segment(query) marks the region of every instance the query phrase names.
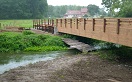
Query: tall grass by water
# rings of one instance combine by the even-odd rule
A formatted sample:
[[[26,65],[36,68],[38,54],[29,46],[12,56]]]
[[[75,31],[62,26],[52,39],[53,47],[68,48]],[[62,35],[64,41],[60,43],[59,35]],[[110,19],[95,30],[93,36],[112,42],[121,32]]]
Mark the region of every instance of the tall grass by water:
[[[29,31],[24,31],[23,33],[9,32],[0,33],[0,52],[13,52],[28,51],[54,51],[61,50],[65,50],[66,48],[65,44],[63,43],[61,38],[57,36],[46,35],[42,35],[41,33],[41,35],[35,34]]]

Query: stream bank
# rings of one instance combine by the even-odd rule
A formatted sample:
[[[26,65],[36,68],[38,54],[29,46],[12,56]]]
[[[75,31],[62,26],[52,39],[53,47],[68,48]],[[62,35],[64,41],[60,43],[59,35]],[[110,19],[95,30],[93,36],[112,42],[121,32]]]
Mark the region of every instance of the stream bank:
[[[62,56],[56,59],[45,61],[41,61],[34,64],[30,64],[26,66],[20,67],[13,69],[8,72],[4,73],[5,74],[0,75],[0,78],[1,82],[131,82],[132,80],[132,67],[130,66],[129,66],[115,62],[114,63],[107,60],[103,60],[98,57],[97,55],[88,54],[86,55],[72,55]]]

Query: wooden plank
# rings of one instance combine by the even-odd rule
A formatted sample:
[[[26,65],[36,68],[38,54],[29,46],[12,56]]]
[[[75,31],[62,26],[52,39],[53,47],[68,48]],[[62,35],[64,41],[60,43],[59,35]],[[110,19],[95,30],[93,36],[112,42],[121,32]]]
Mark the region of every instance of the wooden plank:
[[[94,47],[84,43],[80,42],[77,40],[75,40],[64,38],[63,41],[70,46],[70,49],[75,49],[73,48],[77,49],[82,52],[87,52],[95,50],[95,48]]]

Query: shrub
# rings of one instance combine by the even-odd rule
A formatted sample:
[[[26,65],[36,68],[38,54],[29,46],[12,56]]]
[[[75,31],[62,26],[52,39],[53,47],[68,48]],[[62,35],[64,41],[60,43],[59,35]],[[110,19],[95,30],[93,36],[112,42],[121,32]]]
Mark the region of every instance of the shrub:
[[[47,48],[46,52],[47,51],[51,49],[51,51],[53,50],[57,50],[55,49],[59,50],[59,48],[62,49],[62,47],[66,47],[65,46],[60,37],[47,35],[43,35],[31,34],[27,35],[25,34],[21,35],[23,34],[18,34],[14,36],[7,35],[9,34],[8,33],[4,34],[0,34],[0,52],[9,52],[22,51],[30,47],[32,47],[30,48],[34,47],[38,46],[40,48],[34,48],[32,49],[34,49],[33,51],[35,51],[35,49],[36,49],[36,51],[41,48],[42,46],[42,51],[45,46],[50,46],[45,48]]]
[[[66,46],[63,44],[65,43],[61,41],[63,40],[59,37],[57,36],[52,36],[49,38],[45,39],[45,41],[44,45],[47,46]]]
[[[36,34],[30,31],[23,31],[23,33],[22,31],[23,35],[27,35]]]

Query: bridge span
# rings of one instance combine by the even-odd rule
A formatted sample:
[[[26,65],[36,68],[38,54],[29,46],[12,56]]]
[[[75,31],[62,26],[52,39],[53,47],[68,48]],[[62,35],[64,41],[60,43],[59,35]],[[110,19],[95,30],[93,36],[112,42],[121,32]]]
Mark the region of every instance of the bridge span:
[[[48,22],[47,22],[43,20],[36,22],[35,23],[35,19],[33,25],[36,28],[35,26],[37,25],[37,29],[39,27],[45,28],[48,24],[48,27],[57,27],[58,32],[70,34],[84,37],[100,40],[114,43],[123,45],[127,46],[132,47],[132,18],[75,18],[69,19],[60,18],[56,19],[53,20],[49,19],[48,18]]]

